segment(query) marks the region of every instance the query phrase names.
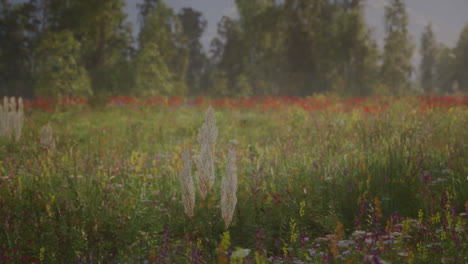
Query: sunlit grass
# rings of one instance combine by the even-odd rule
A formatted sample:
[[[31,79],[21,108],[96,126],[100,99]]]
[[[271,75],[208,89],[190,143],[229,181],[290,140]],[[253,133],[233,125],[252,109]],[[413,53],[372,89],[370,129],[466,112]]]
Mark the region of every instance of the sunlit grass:
[[[0,263],[198,263],[229,262],[260,263],[273,261],[317,263],[375,263],[375,259],[395,263],[462,263],[467,261],[468,199],[467,131],[468,115],[466,104],[429,105],[413,98],[390,101],[385,105],[376,97],[365,104],[377,106],[369,109],[334,99],[327,102],[327,107],[319,110],[300,101],[290,104],[285,101],[267,102],[271,107],[233,107],[218,104],[215,114],[219,134],[215,152],[215,189],[202,201],[198,190],[193,218],[186,216],[183,204],[179,174],[183,166],[182,153],[187,148],[198,154],[197,134],[204,118],[205,107],[182,104],[178,106],[125,104],[111,105],[97,110],[72,108],[50,112],[28,109],[20,143],[0,139]],[[221,180],[226,171],[225,162],[231,142],[236,142],[238,183],[237,203],[232,222],[227,231],[221,215]],[[40,129],[49,122],[53,128],[57,146],[54,152],[44,151],[40,144]],[[309,103],[323,102],[324,98],[309,98]]]

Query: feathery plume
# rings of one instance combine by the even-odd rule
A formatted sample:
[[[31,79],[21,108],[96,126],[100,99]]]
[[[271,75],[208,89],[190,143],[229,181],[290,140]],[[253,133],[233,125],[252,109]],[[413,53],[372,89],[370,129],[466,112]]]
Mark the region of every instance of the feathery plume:
[[[213,185],[215,180],[214,167],[214,151],[216,143],[218,133],[218,129],[216,127],[216,122],[214,113],[214,109],[210,106],[207,111],[204,122],[199,130],[198,137],[198,141],[200,145],[200,149],[199,153],[195,158],[196,168],[197,166],[196,176],[202,200],[205,200],[207,193],[211,191]]]
[[[55,141],[53,133],[53,130],[49,122],[48,124],[42,127],[41,132],[40,144],[41,144],[43,149],[48,153],[50,153],[54,151],[55,149]]]
[[[199,155],[196,156],[195,161],[197,169],[195,174],[197,179],[199,189],[202,200],[205,200],[207,193],[211,191],[212,187],[214,184],[214,166],[213,155],[212,155],[208,145],[202,145]]]
[[[16,112],[16,102],[14,97],[12,97],[11,96],[10,101],[8,105],[8,98],[7,101],[8,106],[9,104],[9,110],[7,116],[7,123],[8,123],[7,127],[7,131],[6,135],[7,139],[11,139],[11,137],[14,131],[15,126]]]
[[[224,221],[226,230],[232,221],[233,216],[237,200],[236,191],[237,193],[237,178],[236,155],[236,150],[234,145],[229,148],[226,164],[226,172],[225,176],[222,181],[221,188],[221,209],[222,217]]]
[[[16,142],[18,142],[21,136],[23,126],[24,122],[24,112],[23,99],[20,97],[18,100],[18,108],[15,117],[15,128],[14,126],[15,134],[15,138]]]
[[[184,150],[182,157],[183,163],[183,167],[179,175],[180,182],[182,186],[182,199],[185,211],[185,212],[190,218],[194,218],[195,198],[195,190],[191,172],[192,168],[192,164],[190,154],[188,150]]]
[[[213,107],[209,106],[206,112],[205,116],[205,120],[201,127],[199,131],[198,137],[198,141],[200,145],[203,145],[208,144],[210,147],[211,152],[214,153],[214,151],[218,134],[218,130],[216,126],[215,112],[214,111]]]

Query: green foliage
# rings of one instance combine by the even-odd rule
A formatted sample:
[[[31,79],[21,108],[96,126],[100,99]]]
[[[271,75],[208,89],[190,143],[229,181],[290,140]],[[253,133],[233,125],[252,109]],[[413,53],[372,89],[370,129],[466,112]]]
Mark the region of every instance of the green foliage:
[[[211,90],[216,91],[215,95],[229,94],[233,89],[236,77],[243,73],[245,70],[245,61],[247,54],[247,48],[239,22],[228,17],[224,16],[218,24],[218,32],[219,38],[214,39],[212,43],[213,50],[213,59],[216,63],[216,69],[213,71],[212,76]],[[215,87],[218,85],[223,85],[220,87]]]
[[[174,88],[173,77],[161,55],[159,52],[159,46],[155,43],[150,43],[142,47],[136,59],[136,87],[134,93],[140,95],[159,95],[170,96],[175,94]]]
[[[252,87],[249,81],[245,75],[239,75],[236,81],[236,92],[234,96],[237,97],[248,97],[252,95]]]
[[[435,73],[436,69],[437,49],[437,45],[436,40],[434,34],[432,30],[432,24],[427,24],[426,28],[421,37],[421,52],[422,58],[420,66],[421,78],[421,85],[424,91],[429,92],[433,92],[435,89]]]
[[[383,63],[381,69],[381,76],[383,83],[389,87],[394,95],[401,95],[407,93],[410,87],[410,78],[413,71],[412,70],[411,58],[413,54],[413,45],[408,30],[408,15],[406,11],[406,6],[403,0],[392,0],[389,5],[385,9],[385,25],[386,33],[383,57]]]
[[[183,34],[179,19],[169,7],[161,1],[154,5],[143,5],[141,10],[142,14],[143,22],[139,37],[139,43],[140,49],[137,54],[136,63],[137,70],[136,75],[136,89],[137,93],[151,95],[149,94],[173,95],[187,90],[182,82],[185,82],[188,63],[188,57],[186,40]],[[176,90],[172,89],[175,86],[179,88]]]
[[[144,0],[138,5],[140,13],[138,38],[133,40],[132,26],[126,22],[125,0],[82,0],[16,1],[0,0],[0,38],[7,41],[0,42],[0,93],[19,96],[52,95],[54,90],[60,90],[59,94],[93,95],[94,102],[109,95],[174,95],[179,94],[225,96],[241,96],[286,95],[305,96],[318,93],[334,92],[343,96],[363,96],[377,94],[408,94],[417,90],[410,91],[413,68],[411,60],[414,48],[408,29],[408,17],[404,0],[391,0],[385,10],[385,42],[382,52],[366,22],[364,12],[367,1],[293,0],[283,1],[261,0],[235,0],[239,16],[234,18],[225,16],[218,22],[218,34],[212,41],[209,54],[205,53],[200,41],[207,24],[202,13],[191,8],[183,8],[178,14],[162,0]],[[467,26],[461,33],[456,47],[439,48],[429,25],[421,39],[420,86],[427,92],[467,92]],[[45,50],[47,45],[55,45],[53,38],[65,38],[68,44],[60,44],[60,50],[48,52],[58,58],[62,56],[67,68],[50,70],[51,62],[38,50]],[[74,51],[72,59],[62,54],[66,49]],[[89,84],[92,92],[84,92]],[[74,45],[79,45],[79,51],[75,51]],[[47,77],[46,71],[54,73]],[[52,79],[60,80],[56,85]]]
[[[328,65],[329,69],[325,71],[333,73],[327,78],[326,82],[331,84],[332,87],[336,87],[336,83],[340,83],[342,87],[340,94],[345,95],[357,95],[362,96],[371,94],[377,73],[377,66],[378,54],[375,42],[371,39],[369,30],[365,24],[365,20],[361,9],[357,8],[346,10],[340,7],[335,13],[330,26],[330,39],[326,42],[328,47],[324,51],[329,53],[322,64]]]
[[[34,78],[32,70],[34,63],[34,48],[36,43],[36,39],[38,35],[38,21],[34,19],[34,3],[23,3],[14,4],[9,1],[3,0],[0,3],[0,93],[3,95],[17,95],[29,96],[33,95]]]
[[[438,51],[436,60],[435,71],[435,82],[437,89],[441,92],[449,93],[447,92],[453,92],[452,88],[455,78],[456,67],[455,66],[455,58],[454,51],[441,43],[437,49]]]
[[[215,96],[228,96],[229,91],[228,84],[228,80],[224,71],[217,70],[213,72],[212,71],[212,76],[210,78],[211,82],[211,86],[210,93],[211,94]]]
[[[187,85],[189,86],[192,94],[194,94],[202,92],[202,78],[207,72],[208,57],[203,53],[202,46],[200,39],[207,25],[207,21],[202,18],[202,13],[196,11],[191,8],[183,8],[178,15],[183,32],[183,34],[187,41],[188,49],[188,62],[186,80]]]
[[[125,91],[131,88],[133,79],[128,60],[129,55],[131,35],[130,26],[124,23],[126,16],[123,9],[124,5],[124,0],[105,0],[101,1],[85,0],[75,0],[65,1],[51,0],[37,3],[35,16],[40,18],[41,29],[36,48],[43,42],[43,38],[55,34],[60,35],[68,31],[79,44],[79,52],[74,58],[78,65],[86,70],[94,96],[99,96],[118,91]],[[41,64],[35,64],[40,72]],[[78,71],[74,74],[83,74]]]
[[[459,83],[459,89],[464,92],[468,92],[468,35],[468,22],[464,28],[460,35],[459,39],[456,46],[454,50],[455,55],[456,79]]]
[[[351,3],[329,3],[325,1],[316,1],[298,0],[279,3],[268,1],[236,1],[240,15],[239,20],[224,18],[218,26],[219,39],[211,44],[216,48],[214,53],[218,68],[224,71],[228,80],[228,88],[232,94],[239,94],[238,78],[242,74],[249,80],[253,95],[279,93],[284,94],[305,95],[337,88],[337,82],[341,85],[340,94],[366,95],[371,93],[375,82],[378,55],[375,43],[371,40],[369,31],[366,27],[362,11],[362,6],[358,1]],[[263,85],[254,85],[259,82]]]
[[[128,263],[150,261],[166,263],[190,262],[197,257],[199,262],[215,263],[220,255],[229,256],[218,250],[224,230],[219,205],[221,179],[225,171],[224,156],[233,138],[237,141],[238,159],[238,201],[232,224],[229,229],[231,249],[238,247],[254,250],[264,258],[278,257],[289,263],[295,258],[323,263],[362,263],[369,254],[397,263],[410,262],[401,253],[414,254],[415,263],[440,263],[441,258],[451,257],[464,264],[466,257],[468,223],[465,216],[453,213],[454,207],[462,211],[468,198],[466,174],[468,170],[463,144],[468,132],[463,126],[468,116],[465,105],[453,106],[449,109],[435,107],[422,111],[419,98],[407,98],[400,100],[380,99],[366,101],[370,106],[391,101],[386,111],[366,113],[355,107],[346,112],[332,111],[346,102],[330,98],[317,97],[310,100],[336,100],[330,110],[308,112],[299,107],[283,105],[283,109],[247,109],[227,108],[215,110],[219,133],[215,163],[216,178],[213,191],[203,203],[197,196],[194,219],[188,218],[183,210],[178,174],[182,166],[181,155],[186,147],[197,153],[196,135],[203,120],[204,109],[189,107],[170,108],[163,105],[148,107],[104,107],[98,111],[82,110],[57,111],[53,113],[34,111],[29,113],[24,140],[16,144],[0,144],[0,256],[11,262],[27,257],[43,258],[42,263],[72,263],[86,260],[103,263]],[[46,121],[51,119],[54,132],[58,137],[56,153],[45,153],[37,142],[39,130]],[[365,238],[348,238],[361,246],[359,251],[355,245],[333,247],[333,242],[327,234],[337,234],[334,243],[344,240],[357,228],[374,233]],[[319,254],[333,251],[352,252],[349,256],[325,259]],[[401,233],[401,239],[389,239],[396,233]],[[369,240],[375,240],[375,247],[367,247]],[[253,251],[247,258],[251,261],[255,255]],[[425,253],[423,248],[436,248]]]
[[[37,49],[37,65],[35,74],[37,79],[36,93],[40,96],[50,97],[55,96],[82,96],[86,97],[92,94],[89,78],[86,71],[82,66],[79,59],[81,55],[81,45],[73,36],[72,32],[68,31],[63,31],[56,33],[49,33],[45,35]]]

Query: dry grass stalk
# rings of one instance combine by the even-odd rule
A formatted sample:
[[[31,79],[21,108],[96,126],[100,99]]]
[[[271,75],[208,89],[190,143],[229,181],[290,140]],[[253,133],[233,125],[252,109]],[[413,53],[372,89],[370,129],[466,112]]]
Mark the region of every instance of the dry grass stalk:
[[[11,136],[12,130],[10,119],[10,107],[11,109],[10,103],[8,99],[9,98],[5,96],[3,99],[3,106],[2,125],[2,136],[8,138],[8,140]]]
[[[201,127],[199,131],[198,137],[198,141],[200,145],[200,152],[195,158],[196,168],[197,166],[196,176],[202,200],[205,200],[207,192],[210,192],[214,184],[215,179],[214,168],[214,151],[216,143],[218,133],[218,129],[216,127],[216,122],[214,113],[214,109],[210,106],[207,110],[205,120]]]
[[[192,164],[190,154],[188,150],[184,150],[182,157],[183,163],[183,167],[179,174],[180,182],[182,186],[182,199],[184,207],[185,212],[190,218],[194,218],[195,198],[195,189],[193,180],[191,172],[192,168]]]
[[[9,99],[5,96],[3,100],[3,105],[0,105],[0,136],[10,139],[14,134],[14,138],[17,142],[20,139],[24,122],[24,110],[23,101],[21,97],[18,100],[18,106],[14,97],[12,97]]]
[[[233,216],[237,200],[236,191],[237,193],[237,177],[236,154],[235,146],[231,146],[229,150],[227,159],[226,164],[226,172],[225,176],[222,181],[221,188],[221,210],[223,221],[224,219],[225,227],[227,229],[232,221]]]
[[[210,192],[214,183],[214,163],[213,156],[210,151],[208,145],[202,145],[200,152],[195,158],[195,162],[197,169],[195,174],[197,179],[199,189],[202,200],[205,200],[208,192]]]
[[[20,139],[24,122],[24,110],[23,99],[20,97],[18,100],[18,107],[15,118],[15,124],[14,128],[15,132],[15,139],[17,143]]]
[[[7,138],[10,139],[11,139],[12,134],[15,132],[16,120],[16,102],[14,97],[11,97],[10,99],[8,117],[8,131]]]
[[[51,126],[49,122],[47,125],[43,126],[41,130],[41,134],[40,143],[43,149],[48,153],[52,153],[55,149],[55,140],[52,127]]]
[[[205,116],[205,120],[201,127],[199,131],[198,138],[197,138],[200,145],[204,145],[208,144],[210,147],[211,152],[214,153],[214,151],[218,134],[218,130],[216,126],[216,122],[215,113],[213,107],[209,106],[206,112]]]

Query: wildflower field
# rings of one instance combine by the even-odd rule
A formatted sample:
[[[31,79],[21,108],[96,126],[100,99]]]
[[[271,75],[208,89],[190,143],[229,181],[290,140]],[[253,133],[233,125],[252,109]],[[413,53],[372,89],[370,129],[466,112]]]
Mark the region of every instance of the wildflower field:
[[[19,140],[0,138],[0,263],[468,263],[468,96],[386,98],[341,98],[317,96],[304,98],[276,97],[210,100],[206,98],[138,98],[112,97],[104,104],[92,107],[84,98],[63,98],[59,100],[34,99],[24,102],[24,123]],[[213,172],[214,178],[202,178],[205,173]]]

